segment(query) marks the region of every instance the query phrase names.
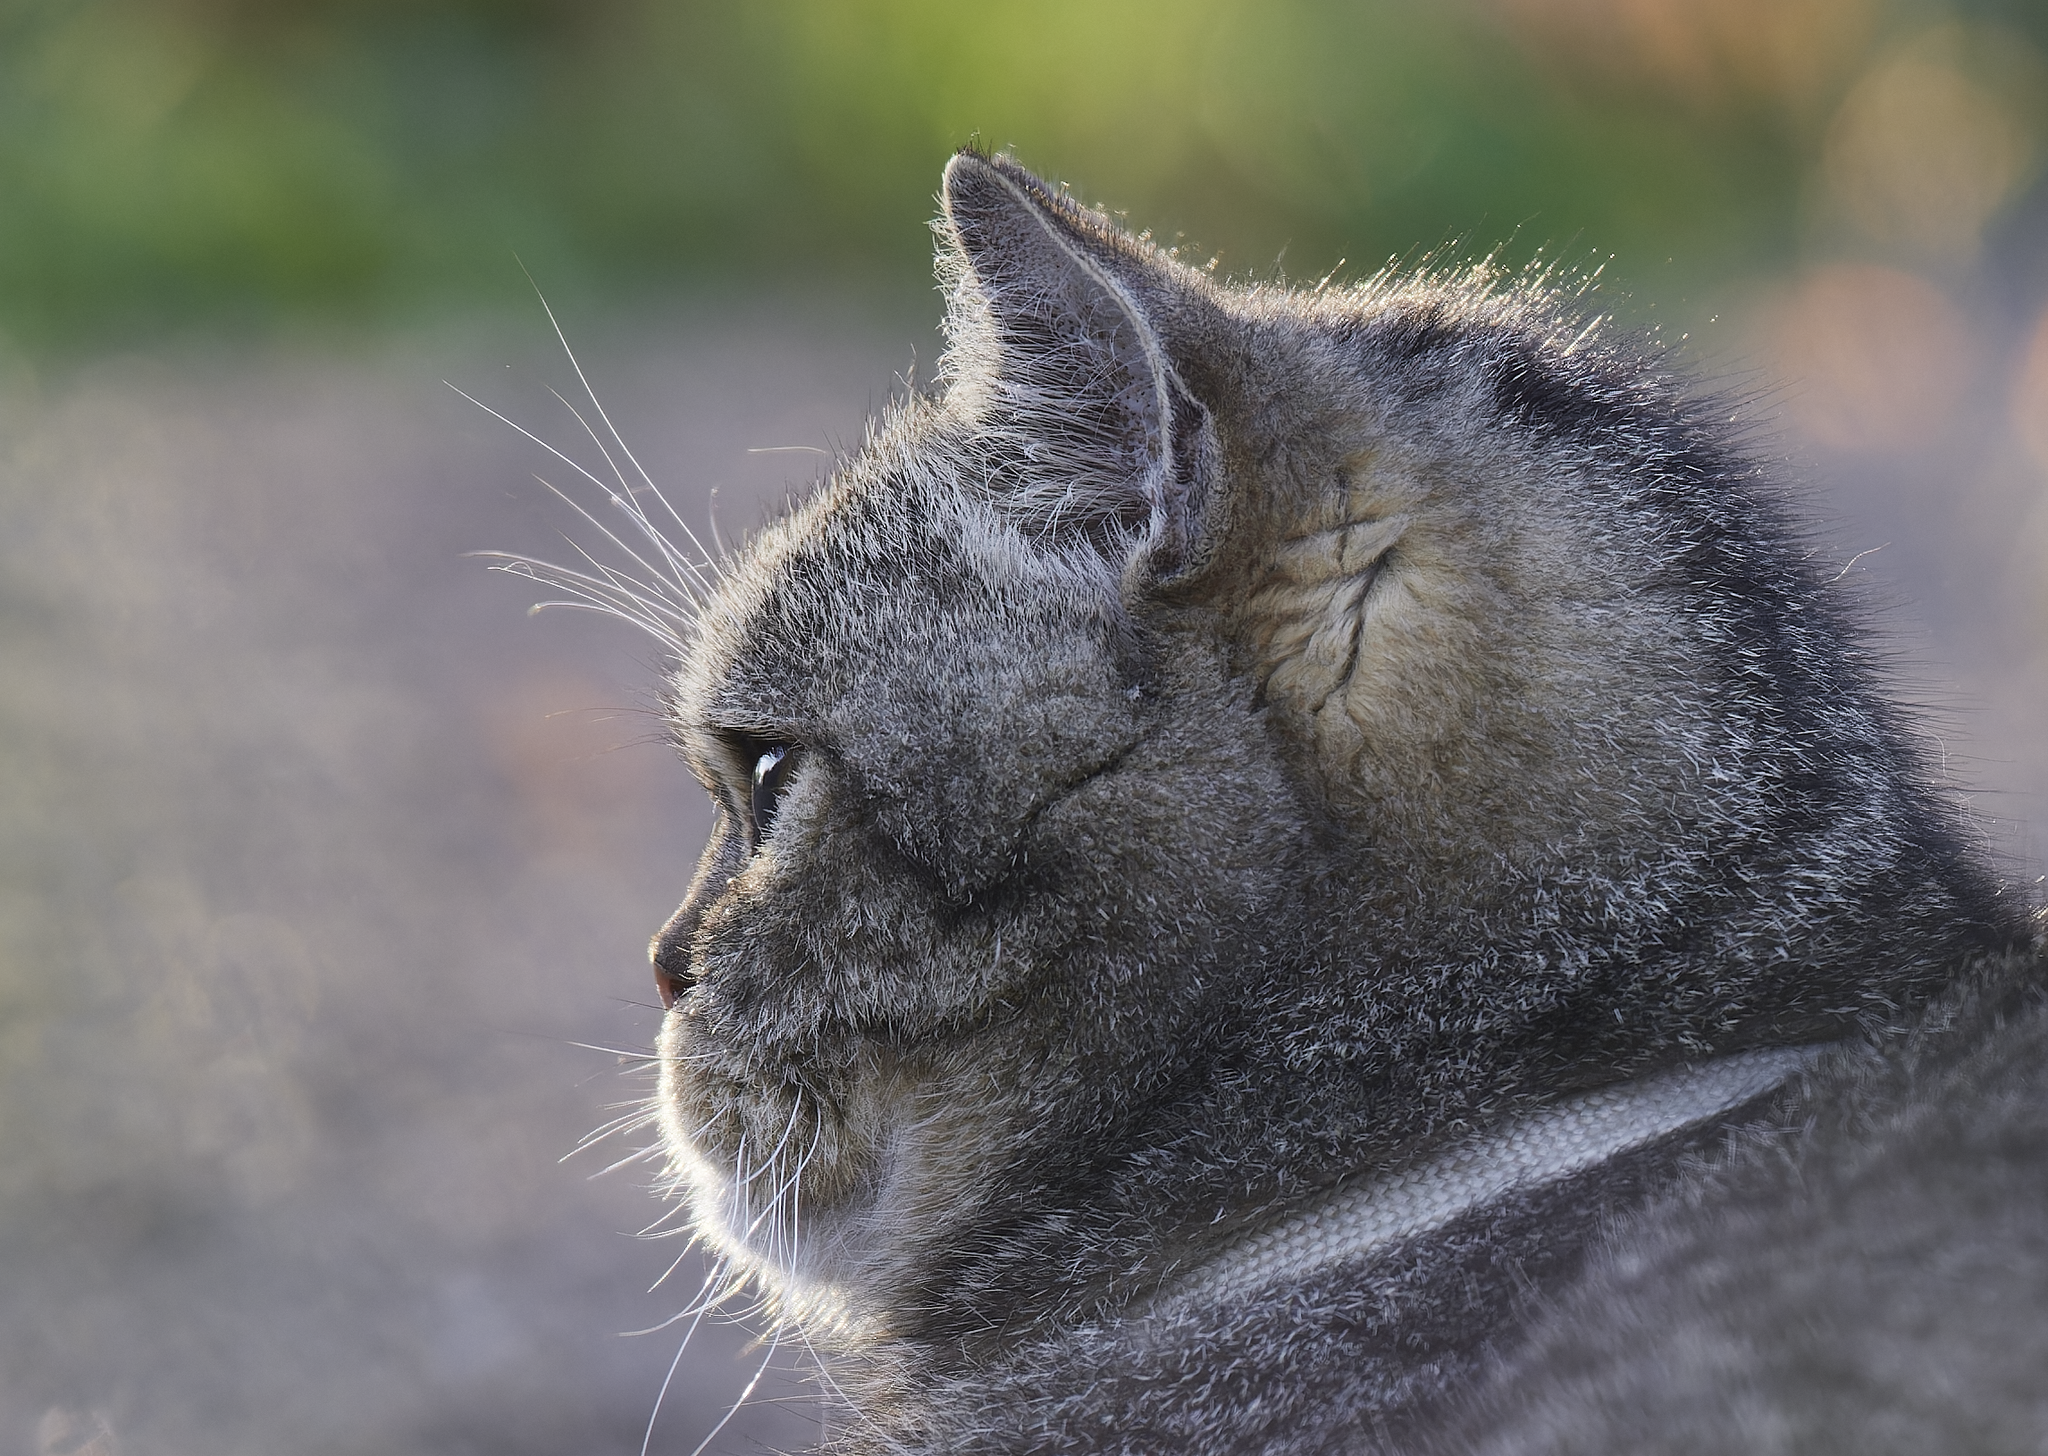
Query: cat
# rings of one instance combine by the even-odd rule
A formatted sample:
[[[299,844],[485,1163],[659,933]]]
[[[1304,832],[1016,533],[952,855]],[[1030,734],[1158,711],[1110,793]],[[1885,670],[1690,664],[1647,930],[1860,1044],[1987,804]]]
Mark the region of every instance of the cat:
[[[1011,159],[967,150],[946,167],[938,236],[948,344],[936,388],[897,403],[822,487],[711,577],[664,545],[669,584],[583,576],[580,587],[674,635],[682,657],[665,699],[677,746],[716,804],[716,827],[684,902],[652,946],[664,1011],[653,1113],[696,1235],[823,1355],[848,1408],[828,1448],[839,1453],[2039,1450],[2048,1442],[2048,1010],[2039,913],[1993,873],[1930,777],[1843,604],[1718,402],[1586,321],[1542,278],[1437,270],[1309,291],[1225,283],[1049,188]]]

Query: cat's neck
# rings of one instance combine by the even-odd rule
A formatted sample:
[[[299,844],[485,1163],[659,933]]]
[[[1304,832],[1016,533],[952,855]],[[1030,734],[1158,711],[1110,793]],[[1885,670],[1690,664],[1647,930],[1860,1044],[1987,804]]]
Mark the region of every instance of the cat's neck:
[[[1273,1282],[1302,1278],[1330,1265],[1356,1262],[1408,1239],[1432,1232],[1511,1193],[1549,1185],[1627,1152],[1706,1124],[1761,1096],[1814,1062],[1828,1047],[1810,1046],[1741,1052],[1582,1093],[1535,1110],[1407,1168],[1346,1181],[1277,1221],[1247,1233],[1160,1290],[1153,1304],[1210,1303],[1235,1299]]]

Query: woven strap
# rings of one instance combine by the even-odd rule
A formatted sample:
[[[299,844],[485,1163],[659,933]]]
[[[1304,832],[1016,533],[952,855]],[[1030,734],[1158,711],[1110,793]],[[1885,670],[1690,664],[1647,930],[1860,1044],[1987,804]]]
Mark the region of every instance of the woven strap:
[[[1303,1210],[1238,1240],[1162,1294],[1173,1302],[1225,1300],[1281,1278],[1297,1278],[1324,1266],[1354,1260],[1383,1246],[1435,1229],[1512,1191],[1553,1182],[1630,1150],[1713,1119],[1761,1095],[1814,1061],[1826,1046],[1749,1051],[1587,1092],[1541,1108],[1416,1166],[1340,1185]]]

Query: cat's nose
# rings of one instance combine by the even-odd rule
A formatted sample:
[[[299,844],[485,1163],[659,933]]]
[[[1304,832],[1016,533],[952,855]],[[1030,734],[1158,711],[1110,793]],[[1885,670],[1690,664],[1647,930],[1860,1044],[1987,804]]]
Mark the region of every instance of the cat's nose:
[[[671,1008],[680,997],[690,989],[693,979],[686,970],[671,969],[657,954],[654,964],[656,986],[664,1009]]]
[[[697,916],[687,901],[671,918],[649,945],[656,984],[664,1009],[671,1007],[694,985],[695,975],[691,968],[690,942],[693,938]]]

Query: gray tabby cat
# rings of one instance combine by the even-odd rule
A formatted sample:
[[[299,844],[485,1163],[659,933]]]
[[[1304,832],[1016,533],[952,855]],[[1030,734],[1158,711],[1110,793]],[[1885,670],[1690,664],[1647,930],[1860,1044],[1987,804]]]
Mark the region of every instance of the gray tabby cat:
[[[657,1113],[697,1233],[823,1350],[851,1407],[832,1449],[851,1452],[1882,1451],[2048,1449],[2048,999],[2031,911],[1979,864],[1807,549],[1716,408],[1531,284],[1432,275],[1308,293],[1224,285],[1053,192],[1008,159],[961,153],[945,172],[939,270],[951,293],[942,388],[896,406],[815,498],[760,536],[708,592],[669,698],[677,741],[720,812],[693,887],[653,950],[665,1005]]]

